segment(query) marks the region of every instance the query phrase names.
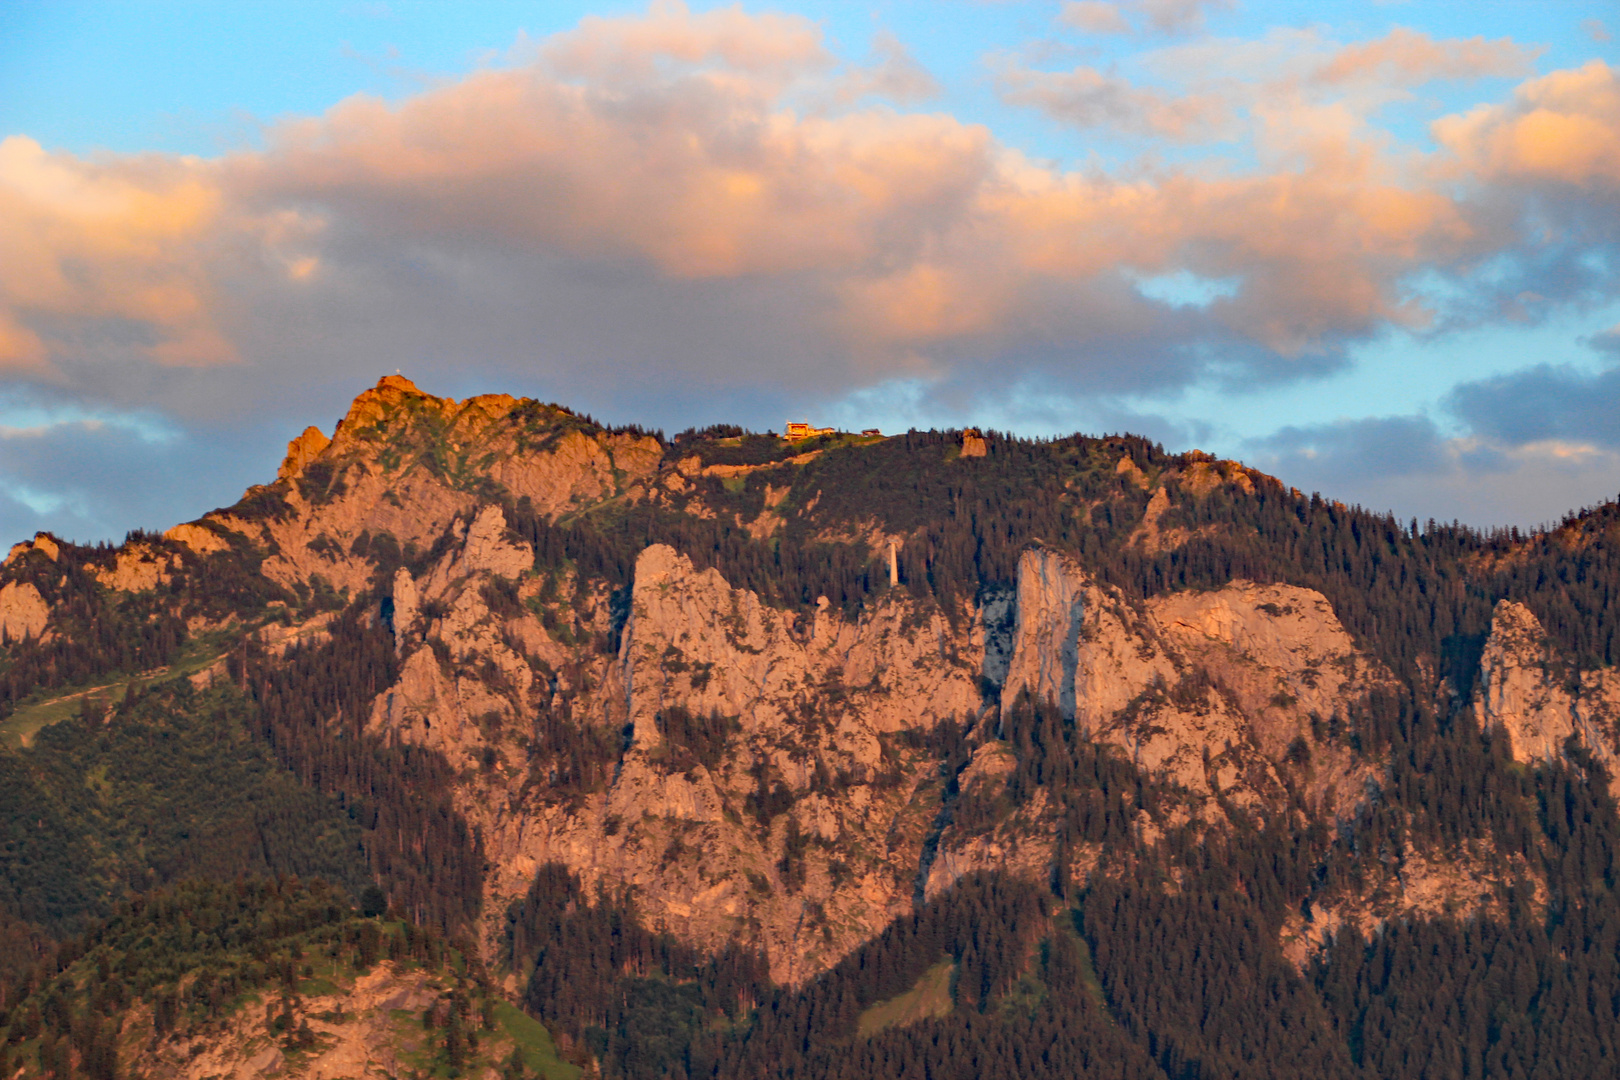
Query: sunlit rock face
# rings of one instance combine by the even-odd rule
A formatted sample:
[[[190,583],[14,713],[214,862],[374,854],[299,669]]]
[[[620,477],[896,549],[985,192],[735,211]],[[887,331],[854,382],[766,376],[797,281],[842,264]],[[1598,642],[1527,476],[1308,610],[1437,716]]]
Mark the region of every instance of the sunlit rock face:
[[[765,950],[774,979],[802,983],[976,870],[1083,885],[1153,853],[1168,834],[1266,823],[1349,831],[1389,777],[1390,761],[1356,742],[1357,711],[1396,680],[1347,630],[1322,592],[1235,579],[1216,588],[1131,597],[1042,541],[1011,552],[994,583],[945,602],[912,582],[915,535],[866,513],[820,522],[813,510],[838,495],[811,468],[837,451],[794,449],[714,460],[639,432],[606,430],[559,408],[493,394],[459,402],[427,396],[396,375],[359,397],[329,438],[313,427],[292,441],[278,478],[227,509],[94,556],[87,586],[120,604],[161,604],[202,573],[265,584],[283,597],[250,616],[192,614],[192,632],[246,635],[256,654],[278,663],[331,640],[341,611],[391,644],[389,685],[367,686],[356,725],[385,744],[424,748],[449,766],[453,804],[479,841],[484,947],[497,954],[507,908],[545,863],[563,863],[589,890],[625,889],[648,924],[710,952],[740,941]],[[1501,603],[1485,648],[1474,709],[1524,763],[1559,758],[1575,740],[1609,762],[1620,686],[1610,671],[1572,672],[1524,606]],[[1299,963],[1340,925],[1368,928],[1412,912],[1486,910],[1504,875],[1534,879],[1527,867],[1508,867],[1484,837],[1468,852],[1409,851],[1352,894],[1293,917],[1285,935]],[[1126,805],[1131,847],[1125,854],[1069,837],[1070,793],[1033,775],[1017,729],[1024,709],[1161,791],[1157,806]],[[1180,474],[1147,473],[1122,456],[1093,463],[1106,488],[1134,509],[1115,541],[1143,555],[1172,550],[1195,536],[1169,491],[1250,497],[1260,482],[1239,466],[1196,459]],[[775,595],[770,576],[730,581],[704,547],[727,530],[767,554],[792,541],[847,545],[868,576],[858,603]],[[14,548],[0,593],[0,636],[14,641],[51,635],[59,548],[46,536]],[[630,515],[716,530],[689,545],[637,538],[609,551],[560,547],[559,535],[598,537]],[[952,470],[994,465],[995,444],[982,438],[978,456],[942,442],[939,459]],[[188,674],[199,689],[242,678],[223,654]],[[1065,512],[1092,512],[1078,496]]]
[[[1521,762],[1547,761],[1562,757],[1571,738],[1615,772],[1617,722],[1620,718],[1620,673],[1611,668],[1579,670],[1550,643],[1538,619],[1523,604],[1503,599],[1496,605],[1490,632],[1482,654],[1480,676],[1476,692],[1476,706],[1482,726],[1499,730],[1507,737],[1512,757]]]

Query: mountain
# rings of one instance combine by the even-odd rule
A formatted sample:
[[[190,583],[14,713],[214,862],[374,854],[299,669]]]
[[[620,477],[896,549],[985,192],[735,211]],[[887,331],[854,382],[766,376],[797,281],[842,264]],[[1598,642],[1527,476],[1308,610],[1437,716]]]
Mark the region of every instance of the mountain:
[[[0,972],[11,1060],[30,1072],[104,1068],[67,1031],[47,1046],[25,1018],[43,995],[95,994],[82,958],[135,906],[232,883],[285,892],[303,880],[388,910],[385,932],[434,934],[487,976],[480,987],[546,1025],[561,1056],[613,1077],[1142,1077],[1615,1075],[1620,1055],[1620,908],[1615,891],[1620,506],[1605,503],[1532,535],[1403,521],[1302,494],[1251,468],[1126,437],[1025,440],[979,431],[782,439],[724,426],[664,437],[501,395],[442,400],[393,375],[359,396],[329,438],[313,427],[292,442],[275,481],[196,521],[92,548],[41,535],[13,546],[0,574]],[[127,1076],[170,1075],[178,1037],[154,1026],[156,954],[124,951],[115,1067]],[[235,1075],[335,1075],[305,1056],[264,1057],[265,1019],[219,1022],[208,1060]],[[264,1014],[264,992],[243,990],[234,1008]],[[397,1074],[401,1056],[343,1067]]]

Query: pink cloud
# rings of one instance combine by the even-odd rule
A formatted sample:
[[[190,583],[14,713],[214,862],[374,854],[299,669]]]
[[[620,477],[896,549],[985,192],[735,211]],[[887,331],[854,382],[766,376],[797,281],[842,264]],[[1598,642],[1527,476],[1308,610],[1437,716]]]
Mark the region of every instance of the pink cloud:
[[[1067,0],[1057,18],[1058,23],[1092,34],[1125,34],[1131,32],[1131,26],[1122,13],[1118,4],[1097,0]]]
[[[1523,47],[1506,37],[1490,41],[1479,35],[1469,39],[1436,39],[1425,33],[1398,26],[1382,38],[1345,46],[1318,72],[1317,79],[1331,84],[1359,80],[1372,80],[1382,85],[1414,86],[1438,79],[1472,79],[1495,76],[1517,76],[1527,74],[1540,50]]]
[[[1509,103],[1481,106],[1465,114],[1442,118],[1433,125],[1435,137],[1474,175],[1481,178],[1539,182],[1549,181],[1600,188],[1620,187],[1620,77],[1602,60],[1594,60],[1577,69],[1556,71],[1520,85]]]
[[[629,277],[677,311],[711,283],[792,318],[795,356],[836,357],[851,381],[946,370],[953,356],[1041,355],[1081,376],[1113,377],[1111,367],[1217,340],[1279,369],[1390,325],[1421,326],[1433,316],[1407,298],[1404,283],[1415,271],[1458,266],[1516,242],[1501,213],[1480,214],[1468,187],[1395,153],[1356,107],[1309,97],[1300,77],[1246,103],[1261,164],[1244,171],[1217,160],[1137,170],[1128,178],[1034,162],[999,144],[989,129],[949,116],[864,103],[801,113],[803,100],[836,101],[846,76],[805,19],[658,4],[643,18],[591,19],[535,48],[527,64],[477,72],[394,103],[363,95],[269,131],[264,149],[209,162],[161,157],[85,161],[18,138],[0,144],[0,226],[16,253],[0,266],[0,363],[42,370],[81,345],[42,326],[124,319],[145,329],[142,356],[161,365],[211,365],[236,358],[239,323],[257,306],[330,303],[364,293],[382,321],[418,319],[423,300],[389,295],[396,268],[431,261],[456,268],[447,278],[510,291],[514,338],[528,333],[524,288],[542,288],[506,268],[545,264],[547,285]],[[1597,63],[1525,82],[1511,101],[1439,123],[1436,134],[1477,183],[1528,176],[1611,182],[1620,174],[1614,73]],[[1082,67],[1063,73],[1005,72],[1004,91],[1081,125],[1103,124],[1190,141],[1231,125],[1243,94],[1227,85],[1177,95]],[[1324,67],[1336,79],[1412,80],[1438,73],[1501,71],[1523,57],[1503,43],[1447,43],[1399,33],[1337,53]],[[1174,317],[1133,289],[1134,276],[1183,272],[1237,283],[1235,293]],[[771,382],[799,359],[764,359],[737,376]],[[1186,22],[1194,7],[1165,5],[1161,17]],[[1185,365],[1154,377],[1188,380],[1197,370]]]
[[[210,309],[217,298],[209,286],[204,254],[219,227],[222,196],[205,165],[156,157],[90,162],[70,155],[48,152],[30,138],[14,135],[0,142],[0,230],[6,237],[6,257],[0,261],[0,368],[41,369],[51,348],[45,334],[28,324],[37,319],[126,320],[149,327],[157,339],[143,350],[161,364],[193,366],[232,362],[236,353],[214,325]]]
[[[1133,31],[1132,22],[1125,17],[1129,14],[1140,19],[1146,28],[1159,33],[1172,34],[1197,32],[1204,28],[1207,11],[1229,10],[1237,6],[1235,0],[1104,0],[1066,0],[1057,18],[1057,22],[1091,34],[1127,34]]]

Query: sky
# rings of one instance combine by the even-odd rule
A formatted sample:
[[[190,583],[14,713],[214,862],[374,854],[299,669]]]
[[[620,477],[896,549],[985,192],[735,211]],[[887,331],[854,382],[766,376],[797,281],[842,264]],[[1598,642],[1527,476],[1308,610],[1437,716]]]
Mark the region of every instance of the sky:
[[[273,477],[288,440],[312,423],[328,433],[356,394],[396,369],[442,397],[504,391],[670,432],[720,422],[777,430],[788,417],[855,429],[978,426],[1037,436],[1126,431],[1244,461],[1304,490],[1417,519],[1532,527],[1620,493],[1620,10],[1608,2],[1267,3],[1256,0],[1116,0],[749,3],[80,2],[0,0],[0,544],[43,530],[86,543],[193,519]]]

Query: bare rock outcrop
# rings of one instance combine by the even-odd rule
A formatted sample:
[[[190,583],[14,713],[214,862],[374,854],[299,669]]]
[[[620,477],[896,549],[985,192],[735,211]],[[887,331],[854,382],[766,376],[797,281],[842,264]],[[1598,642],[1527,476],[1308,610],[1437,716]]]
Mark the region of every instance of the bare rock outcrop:
[[[1182,790],[1193,812],[1213,822],[1225,818],[1226,808],[1273,809],[1285,803],[1291,789],[1315,810],[1342,817],[1365,799],[1379,768],[1336,740],[1318,737],[1319,722],[1346,713],[1349,705],[1391,678],[1383,666],[1358,650],[1322,595],[1304,588],[1236,582],[1216,591],[1174,593],[1133,605],[1116,589],[1098,585],[1066,554],[1036,548],[1020,558],[1011,643],[1000,699],[1004,717],[1027,694],[1102,743],[1115,745],[1142,769]],[[982,832],[946,826],[926,878],[926,893],[934,896],[967,871],[1015,869],[1043,881],[1058,857],[1056,805],[1037,797]],[[981,747],[957,782],[964,789],[1001,782],[1010,761]],[[1096,851],[1070,849],[1067,873],[1081,881],[1095,864]],[[987,624],[1006,618],[986,603]],[[1150,843],[1155,831],[1144,824],[1143,839]],[[995,649],[986,652],[987,678]]]
[[[104,587],[114,591],[131,592],[149,591],[168,581],[177,560],[170,554],[143,542],[123,545],[117,552],[113,566],[98,569],[95,575]]]
[[[532,554],[509,543],[498,510],[486,510],[467,527],[460,543],[417,579],[398,571],[393,588],[394,630],[405,660],[401,677],[373,706],[372,729],[435,748],[478,779],[462,792],[461,809],[482,831],[492,864],[487,909],[498,911],[526,889],[538,863],[561,861],[594,885],[630,885],[649,921],[703,947],[718,948],[740,936],[767,949],[776,978],[795,982],[824,968],[910,908],[925,837],[938,813],[943,788],[934,763],[898,736],[951,715],[969,718],[979,710],[983,631],[966,612],[954,623],[899,593],[853,622],[825,607],[807,615],[773,608],[662,544],[640,554],[617,656],[564,648],[527,613],[500,618],[488,608],[485,584],[532,562]],[[573,722],[627,735],[610,783],[586,797],[553,799],[520,768],[528,715],[566,700]],[[584,622],[606,632],[607,597],[599,596]]]
[[[303,474],[309,462],[315,459],[332,443],[317,427],[309,426],[298,436],[289,442],[287,454],[279,468],[277,476],[278,480],[292,480]]]
[[[419,1054],[421,1037],[403,1034],[396,1010],[405,1009],[417,1014],[444,998],[450,979],[386,961],[350,983],[297,999],[298,1021],[313,1035],[313,1045],[290,1056],[282,1051],[287,1035],[276,1027],[276,1010],[244,1008],[191,1037],[147,1041],[137,1062],[138,1074],[158,1080],[258,1080],[262,1077],[293,1075],[319,1080],[327,1078],[385,1078],[403,1074]],[[134,1010],[129,1020],[150,1023],[143,1010]]]
[[[33,583],[12,581],[0,588],[0,643],[19,641],[28,638],[39,638],[44,634],[50,613],[49,606]]]
[[[396,649],[405,660],[398,683],[375,700],[369,724],[410,741],[434,747],[454,762],[470,764],[486,740],[479,723],[493,716],[503,724],[528,709],[535,673],[507,643],[501,623],[484,602],[481,587],[491,576],[517,577],[532,567],[534,553],[526,546],[507,541],[504,515],[498,506],[485,506],[468,526],[458,521],[452,527],[462,542],[447,552],[417,581],[404,566],[395,571],[391,594]],[[443,649],[452,663],[448,671],[430,640]],[[492,672],[500,686],[490,686]],[[432,618],[424,609],[433,604]]]
[[[164,538],[184,545],[200,556],[230,549],[230,543],[218,532],[201,523],[182,523],[171,528],[164,532]]]
[[[970,627],[953,628],[942,614],[934,613],[918,624],[912,603],[898,599],[880,604],[853,624],[823,607],[808,617],[767,607],[752,592],[732,589],[716,570],[695,572],[689,559],[665,545],[652,545],[638,557],[632,606],[622,652],[630,714],[638,740],[653,738],[652,717],[666,701],[695,711],[741,716],[758,729],[780,729],[829,691],[846,702],[838,709],[874,733],[929,726],[940,717],[974,715],[981,701],[976,682],[983,642],[970,642]]]
[[[49,533],[39,532],[31,540],[20,542],[12,546],[0,568],[7,566],[24,557],[30,552],[37,551],[54,561],[59,557],[60,546]]]
[[[1614,773],[1620,741],[1620,671],[1610,668],[1580,671],[1552,645],[1535,615],[1521,603],[1502,599],[1494,610],[1491,631],[1482,654],[1475,702],[1482,726],[1505,733],[1514,759],[1525,763],[1562,757],[1566,741],[1574,736]]]
[[[561,409],[503,395],[483,395],[459,402],[422,393],[409,379],[390,375],[357,397],[328,440],[312,427],[292,443],[273,493],[285,509],[242,527],[272,551],[263,572],[276,583],[296,589],[319,578],[338,592],[356,593],[369,585],[373,567],[364,552],[373,541],[421,549],[430,547],[454,520],[473,520],[491,489],[548,517],[603,501],[656,472],[663,448],[654,437],[596,430]]]
[[[1363,794],[1365,775],[1345,749],[1313,739],[1312,717],[1325,720],[1390,677],[1381,665],[1358,650],[1322,595],[1292,586],[1235,582],[1219,591],[1171,593],[1134,607],[1115,589],[1098,586],[1065,554],[1035,549],[1020,560],[1014,649],[1002,694],[1004,708],[1024,693],[1050,704],[1098,740],[1120,744],[1139,765],[1201,795],[1221,795],[1247,804],[1279,796],[1284,789],[1276,767],[1304,739],[1316,763],[1309,782],[1310,794],[1325,810],[1347,807]]]

